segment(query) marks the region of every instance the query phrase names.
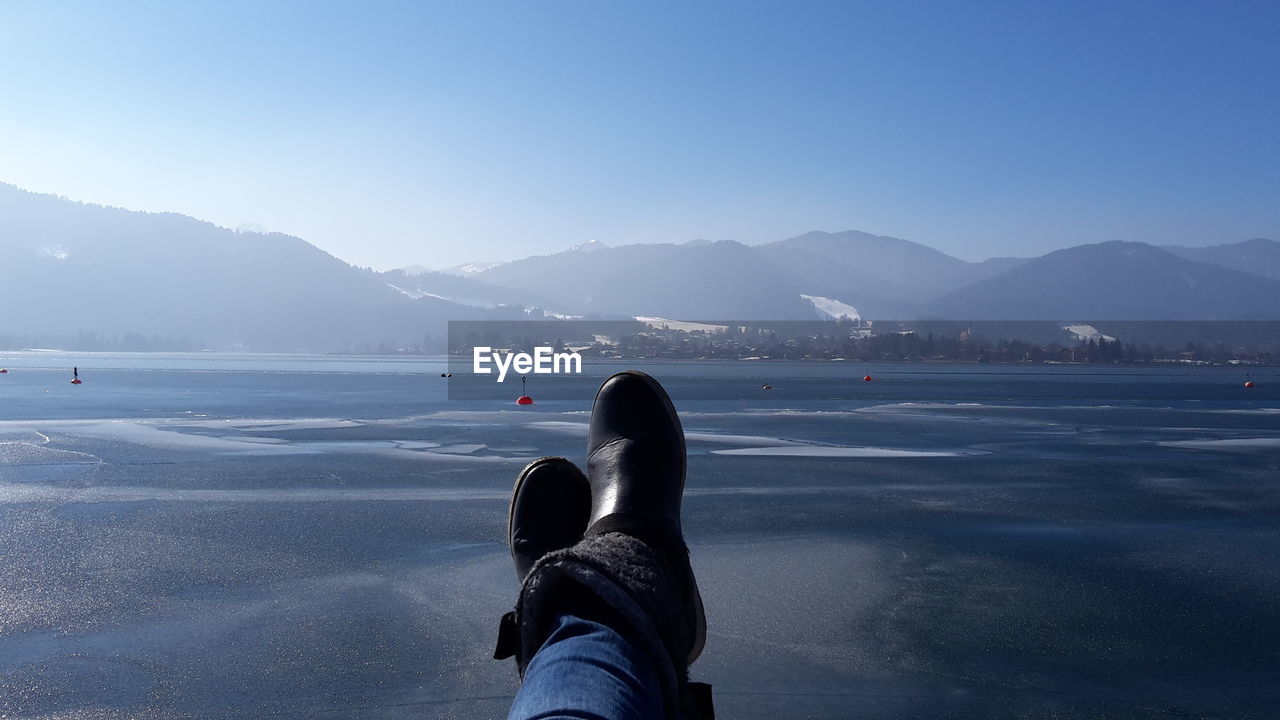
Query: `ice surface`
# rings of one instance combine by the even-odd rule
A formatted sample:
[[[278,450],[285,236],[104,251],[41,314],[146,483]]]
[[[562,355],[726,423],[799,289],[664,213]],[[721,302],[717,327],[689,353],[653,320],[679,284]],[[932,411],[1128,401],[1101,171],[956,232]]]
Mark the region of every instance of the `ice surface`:
[[[99,458],[87,453],[49,448],[39,444],[12,442],[0,442],[0,465],[43,465],[66,464],[90,464],[100,462]]]
[[[46,435],[28,427],[12,424],[8,425],[0,424],[0,443],[23,443],[41,445],[48,443],[49,439]]]
[[[705,368],[666,362],[647,368],[667,385],[684,421],[690,454],[682,518],[709,617],[709,642],[692,678],[712,682],[722,718],[1061,717],[1269,717],[1280,699],[1280,672],[1271,657],[1280,645],[1280,492],[1274,483],[1276,382],[1242,392],[1234,370],[1109,370],[929,367],[878,365],[871,373],[890,381],[831,383],[832,364],[767,364],[776,393]],[[509,410],[510,398],[455,403],[404,382],[388,362],[367,362],[377,375],[340,374],[281,387],[281,373],[188,373],[153,393],[169,373],[96,383],[87,393],[16,396],[0,408],[0,456],[23,462],[0,465],[0,716],[45,718],[427,717],[472,720],[504,716],[517,683],[512,666],[490,660],[496,618],[513,603],[517,583],[505,542],[507,503],[516,472],[534,456],[561,455],[582,463],[593,379],[565,379],[575,401]]]
[[[265,445],[260,442],[240,437],[198,435],[180,431],[170,426],[172,421],[162,422],[116,419],[99,421],[53,421],[38,424],[40,431],[55,441],[68,437],[82,438],[161,450],[204,453],[208,452],[244,454],[297,454],[310,451],[289,445]]]
[[[420,502],[503,501],[509,500],[510,491],[494,491],[462,488],[414,487],[337,489],[329,488],[205,490],[128,486],[106,486],[71,488],[40,484],[0,484],[0,504],[16,504],[40,502],[111,503],[133,503],[158,501],[196,503],[216,502],[243,503]]]

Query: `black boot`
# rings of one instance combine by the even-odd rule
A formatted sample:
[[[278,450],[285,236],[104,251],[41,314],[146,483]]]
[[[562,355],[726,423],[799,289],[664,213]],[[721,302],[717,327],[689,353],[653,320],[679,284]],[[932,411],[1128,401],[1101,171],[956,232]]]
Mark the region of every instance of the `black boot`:
[[[593,502],[586,536],[618,532],[638,538],[660,553],[687,585],[682,593],[688,605],[681,617],[683,627],[672,633],[670,651],[688,666],[702,653],[706,635],[705,614],[682,534],[680,514],[686,474],[686,449],[682,427],[670,398],[658,382],[645,373],[630,370],[610,376],[598,391],[593,407],[588,434],[588,474]]]
[[[575,464],[561,457],[545,457],[532,462],[521,471],[517,477],[510,502],[507,537],[517,577],[522,584],[536,562],[547,553],[574,545],[582,538],[590,514],[590,491],[587,479]],[[520,654],[519,632],[514,611],[501,616],[498,641],[494,656],[497,660]],[[524,658],[517,658],[519,667],[525,666]]]
[[[581,539],[588,523],[590,507],[590,490],[588,480],[576,465],[562,457],[545,457],[531,463],[517,476],[509,509],[508,540],[518,578],[522,583],[535,562],[548,552],[571,546]]]

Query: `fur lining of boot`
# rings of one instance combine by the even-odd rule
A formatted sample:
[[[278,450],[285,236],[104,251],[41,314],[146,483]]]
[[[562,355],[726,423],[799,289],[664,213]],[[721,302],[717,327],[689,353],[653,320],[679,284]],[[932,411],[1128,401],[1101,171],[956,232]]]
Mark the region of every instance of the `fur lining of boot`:
[[[515,620],[520,632],[520,650],[516,654],[520,675],[545,640],[558,614],[578,612],[611,626],[652,657],[662,678],[664,703],[668,717],[679,717],[688,702],[686,658],[694,638],[689,618],[686,574],[641,540],[621,533],[608,533],[586,537],[573,547],[548,553],[536,563],[524,583],[515,609]]]

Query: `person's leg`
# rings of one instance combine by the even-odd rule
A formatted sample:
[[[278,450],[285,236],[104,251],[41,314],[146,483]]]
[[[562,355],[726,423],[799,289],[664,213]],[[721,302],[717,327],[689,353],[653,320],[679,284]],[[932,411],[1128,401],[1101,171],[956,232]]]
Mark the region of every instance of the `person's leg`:
[[[589,514],[574,511],[574,526],[581,539],[570,546],[552,550],[557,543],[543,543],[548,550],[525,570],[517,549],[519,519],[544,517],[531,509],[545,505],[518,484],[512,510],[512,546],[522,584],[515,611],[505,616],[495,657],[515,656],[524,683],[512,711],[512,718],[675,718],[679,716],[714,717],[709,686],[688,683],[688,667],[702,652],[706,631],[704,612],[681,529],[680,510],[685,478],[685,449],[682,429],[671,401],[655,379],[630,370],[610,377],[602,386],[594,402],[588,437]],[[558,525],[537,521],[538,535]]]
[[[650,720],[663,716],[663,704],[660,681],[655,664],[623,635],[608,624],[563,613],[557,617],[546,640],[530,661],[509,715],[509,720],[549,720],[555,718],[590,720]]]
[[[579,586],[569,585],[554,595],[554,620],[542,645],[523,650],[514,611],[503,616],[495,658],[516,657],[523,681],[510,713],[510,718],[619,718],[660,718],[663,713],[663,683],[650,653],[637,646],[626,634],[628,626],[613,609]],[[508,519],[508,539],[518,579],[523,583],[536,563],[546,554],[575,545],[583,536],[590,508],[590,492],[586,478],[576,466],[562,458],[543,458],[530,464],[516,477]]]

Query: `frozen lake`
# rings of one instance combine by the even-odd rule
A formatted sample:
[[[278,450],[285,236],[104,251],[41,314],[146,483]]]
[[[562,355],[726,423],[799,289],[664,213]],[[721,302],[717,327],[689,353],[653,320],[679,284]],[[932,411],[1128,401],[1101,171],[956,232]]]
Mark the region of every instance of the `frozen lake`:
[[[707,647],[692,676],[714,684],[718,713],[725,718],[1063,717],[1068,718],[1267,717],[1280,700],[1280,370],[1254,369],[1255,389],[1243,389],[1244,370],[1226,368],[672,362],[639,366],[664,382],[682,415],[691,451],[684,520],[711,627]],[[585,376],[531,379],[532,407],[515,407],[519,381],[440,376],[444,362],[416,358],[0,353],[0,484],[0,716],[25,718],[504,717],[516,685],[513,665],[490,660],[497,618],[513,602],[516,582],[504,541],[508,494],[516,472],[533,457],[556,454],[582,463],[590,402],[601,378],[622,366],[588,362]],[[468,400],[449,399],[448,384],[469,384]],[[78,365],[85,384],[69,385],[71,365]]]

